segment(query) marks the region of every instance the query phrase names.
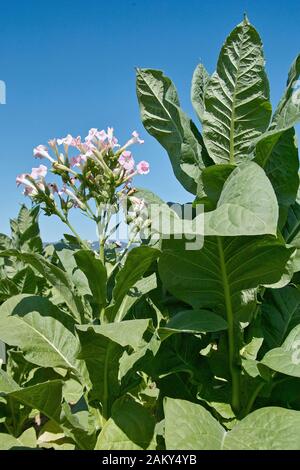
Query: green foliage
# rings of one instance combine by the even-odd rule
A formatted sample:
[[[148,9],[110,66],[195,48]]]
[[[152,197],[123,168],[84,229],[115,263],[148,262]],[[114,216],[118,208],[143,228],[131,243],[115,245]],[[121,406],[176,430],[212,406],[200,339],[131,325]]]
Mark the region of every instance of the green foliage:
[[[0,449],[28,449],[32,448],[117,450],[178,449],[186,450],[225,449],[300,449],[300,295],[299,288],[300,213],[298,155],[294,126],[300,119],[300,101],[294,86],[300,75],[300,60],[298,55],[290,70],[286,89],[272,117],[261,39],[246,17],[231,33],[222,47],[215,72],[211,76],[200,63],[192,77],[191,100],[201,124],[202,133],[181,108],[175,85],[159,70],[137,69],[137,91],[143,125],[168,153],[176,179],[195,197],[189,204],[195,211],[201,203],[205,210],[187,222],[186,238],[180,238],[181,215],[150,191],[138,189],[133,193],[148,204],[161,204],[150,222],[154,226],[160,216],[171,217],[173,227],[166,240],[164,230],[156,229],[157,241],[146,237],[137,243],[132,239],[124,250],[107,242],[108,232],[104,230],[98,253],[65,221],[72,232],[58,245],[43,246],[38,229],[38,206],[30,210],[22,206],[18,217],[11,221],[11,237],[0,234]],[[196,229],[204,244],[187,250],[187,243]],[[105,209],[103,218],[93,214],[93,221],[108,227],[110,214]],[[99,153],[99,172],[109,169]],[[117,165],[117,155],[111,153],[111,166]],[[94,172],[94,163],[89,161],[89,171]],[[82,188],[88,183],[82,174]]]

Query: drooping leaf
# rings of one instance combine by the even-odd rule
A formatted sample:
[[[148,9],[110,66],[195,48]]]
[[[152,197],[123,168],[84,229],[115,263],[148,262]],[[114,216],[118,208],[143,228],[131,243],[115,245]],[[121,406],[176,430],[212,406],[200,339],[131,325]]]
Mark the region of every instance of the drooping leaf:
[[[262,134],[268,127],[271,115],[271,106],[269,100],[269,86],[264,67],[264,60],[261,40],[255,28],[246,19],[233,30],[227,39],[221,51],[217,66],[217,70],[212,76],[206,88],[205,95],[205,107],[206,111],[203,118],[203,137],[210,156],[216,163],[238,163],[248,158],[253,140]]]
[[[180,108],[176,89],[170,79],[160,71],[148,69],[137,69],[137,94],[140,106],[142,120],[145,127],[150,134],[158,140],[167,151],[170,158],[174,173],[177,178],[186,190],[196,194],[197,188],[197,184],[200,174],[200,169],[204,167],[204,161],[207,157],[201,137],[192,122]]]
[[[191,95],[191,101],[201,123],[202,122],[203,116],[205,111],[204,98],[205,91],[210,77],[203,64],[199,63],[197,66],[193,74],[192,80]]]

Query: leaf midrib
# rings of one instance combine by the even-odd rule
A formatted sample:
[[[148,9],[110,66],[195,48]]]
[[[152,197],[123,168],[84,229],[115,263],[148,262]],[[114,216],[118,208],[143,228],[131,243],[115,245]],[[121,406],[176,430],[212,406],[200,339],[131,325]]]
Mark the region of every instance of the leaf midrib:
[[[160,105],[164,110],[177,131],[177,133],[180,137],[181,144],[182,142],[183,144],[183,139],[179,129],[176,123],[167,109],[164,104],[155,93],[154,91],[148,83],[146,79],[143,75],[141,71],[139,69],[138,74],[142,79],[148,88],[151,93],[155,98]],[[170,102],[171,105],[175,106],[174,104]]]
[[[235,125],[235,109],[236,105],[237,85],[240,74],[240,69],[242,57],[241,50],[244,42],[245,30],[243,26],[242,31],[242,37],[238,47],[239,56],[238,59],[236,75],[234,83],[234,90],[232,100],[231,120],[230,127],[230,147],[229,162],[232,164],[236,163],[235,162],[234,153],[235,137],[234,139]]]
[[[74,369],[74,365],[72,365],[69,361],[55,345],[45,336],[38,330],[35,328],[30,324],[24,320],[23,320],[26,325],[35,332],[49,344],[58,354],[70,367],[70,368]],[[17,320],[19,320],[19,321],[22,326],[22,322],[20,318],[16,319],[18,318],[11,316]]]

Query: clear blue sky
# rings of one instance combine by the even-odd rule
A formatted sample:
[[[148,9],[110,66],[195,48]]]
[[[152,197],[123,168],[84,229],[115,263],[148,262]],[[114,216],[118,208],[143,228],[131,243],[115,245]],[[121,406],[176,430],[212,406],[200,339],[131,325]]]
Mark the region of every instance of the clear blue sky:
[[[272,101],[275,105],[283,91],[289,66],[300,49],[300,30],[299,26],[300,8],[299,0],[227,0],[220,1],[184,0],[47,0],[0,1],[0,79],[5,81],[7,86],[7,104],[0,107],[1,207],[0,231],[8,232],[8,218],[16,215],[19,204],[25,199],[15,185],[15,174],[30,170],[35,163],[31,155],[34,145],[47,142],[49,138],[63,136],[68,133],[85,135],[90,127],[103,128],[113,126],[120,141],[127,139],[133,129],[137,129],[145,139],[145,145],[134,148],[136,158],[150,160],[152,171],[148,176],[140,177],[135,183],[151,189],[166,200],[186,201],[191,199],[174,177],[166,153],[144,130],[140,122],[135,90],[135,66],[148,67],[161,69],[172,78],[180,94],[182,107],[196,120],[189,99],[192,72],[200,59],[213,73],[221,44],[234,26],[241,21],[244,11],[259,31],[263,39],[271,87]],[[44,240],[56,240],[64,232],[56,220],[42,217],[41,225]],[[94,230],[75,215],[75,223],[81,223],[80,229],[84,237],[95,239]]]

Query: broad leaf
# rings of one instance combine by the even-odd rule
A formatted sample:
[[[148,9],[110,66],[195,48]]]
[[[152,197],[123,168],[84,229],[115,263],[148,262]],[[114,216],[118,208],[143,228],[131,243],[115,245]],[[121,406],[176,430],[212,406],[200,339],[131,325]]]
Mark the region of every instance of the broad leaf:
[[[6,393],[14,391],[20,389],[19,385],[18,385],[8,373],[1,369],[0,370],[0,393]]]
[[[283,450],[300,450],[300,412],[277,407],[269,407],[258,409],[239,422],[230,431],[226,431],[208,411],[200,405],[181,400],[167,399],[165,403],[165,437],[167,450]]]
[[[253,162],[248,162],[242,164],[234,170],[229,176],[223,187],[215,210],[205,214],[205,235],[221,235],[225,236],[242,235],[276,234],[278,217],[278,206],[275,194],[271,184],[263,171],[258,165]],[[207,188],[211,188],[210,191],[215,191],[210,184],[211,180],[207,182]]]
[[[281,346],[286,337],[294,327],[300,323],[300,294],[299,290],[290,286],[287,286],[281,289],[268,289],[265,295],[261,306],[262,316],[262,328],[265,340],[266,343],[269,349],[275,348]]]
[[[142,246],[131,249],[127,256],[124,265],[120,270],[116,277],[113,292],[113,298],[110,306],[106,310],[107,317],[112,321],[117,317],[118,322],[123,316],[122,309],[119,316],[118,311],[122,303],[124,298],[128,293],[130,289],[134,286],[136,282],[140,280],[153,263],[158,257],[160,253],[158,250],[147,246]]]
[[[106,285],[107,277],[106,270],[101,260],[96,258],[93,252],[85,250],[78,250],[74,255],[75,259],[80,270],[84,273],[87,278],[89,285],[91,291],[93,296],[93,303],[97,304],[100,313],[100,309],[105,306],[106,302]]]
[[[95,450],[137,450],[148,449],[153,440],[154,436],[155,421],[152,415],[140,404],[126,397],[125,399],[117,401],[113,407],[112,416],[105,424],[98,438]]]
[[[179,102],[176,90],[171,80],[160,71],[148,69],[137,69],[137,94],[140,106],[142,120],[145,127],[150,134],[157,139],[168,152],[175,175],[185,189],[195,194],[197,190],[197,184],[200,174],[200,168],[204,167],[204,160],[207,156],[203,144],[201,136],[197,131],[192,122],[182,110],[179,106]]]
[[[62,395],[62,381],[58,380],[54,380],[33,386],[9,392],[1,395],[10,398],[29,407],[29,408],[38,410],[50,419],[59,422],[60,418]]]
[[[17,346],[21,348],[27,360],[35,364],[45,367],[59,367],[75,370],[79,368],[79,364],[75,357],[78,346],[78,342],[74,334],[74,322],[72,318],[64,313],[51,303],[48,299],[24,294],[13,297],[5,302],[0,308],[0,339],[11,346]]]
[[[34,428],[30,428],[23,432],[21,436],[17,437],[12,436],[8,434],[0,433],[0,450],[20,450],[32,448],[36,448],[37,441],[36,436],[36,432]]]
[[[281,134],[276,144],[275,144],[264,168],[266,173],[272,184],[276,194],[279,206],[280,212],[279,226],[282,227],[286,220],[289,208],[295,201],[299,185],[299,180],[298,171],[299,167],[298,148],[296,143],[295,132],[293,128],[287,130]]]
[[[212,76],[206,88],[205,97],[205,107],[206,111],[203,118],[203,135],[206,146],[211,158],[217,163],[238,163],[249,157],[249,152],[252,142],[267,129],[271,115],[271,106],[269,100],[269,86],[264,67],[264,60],[261,40],[255,28],[246,19],[235,28],[227,39],[221,51],[217,66],[217,70]]]
[[[127,346],[135,350],[144,345],[143,336],[149,325],[149,320],[132,320],[119,323],[113,323],[96,326],[85,325],[77,327],[81,348],[78,358],[85,360],[92,385],[91,398],[100,401],[102,406],[102,413],[105,419],[109,419],[112,404],[119,395],[120,391],[119,370],[120,360]]]
[[[298,80],[300,75],[300,53],[294,61],[289,72],[288,77],[286,89],[284,94],[279,103],[274,115],[272,122],[271,128],[275,128],[279,130],[292,127],[300,120],[300,92]]]
[[[271,369],[277,372],[295,377],[300,377],[300,325],[298,324],[289,334],[282,345],[282,346],[271,350],[266,353],[261,362],[263,364],[267,366]]]
[[[254,288],[261,284],[272,283],[279,279],[292,252],[275,240],[267,237],[245,237],[206,237],[203,248],[198,251],[187,251],[182,241],[177,240],[164,241],[164,249],[159,261],[159,273],[166,288],[178,298],[192,305],[194,309],[209,307],[213,308],[216,312],[224,313],[228,308],[233,308],[237,313],[242,301],[241,296],[242,290]]]
[[[165,441],[167,450],[219,450],[225,434],[225,430],[204,407],[187,401],[167,398],[164,404],[165,418]]]
[[[188,310],[177,313],[174,317],[172,317],[164,327],[159,328],[159,332],[160,336],[165,337],[177,333],[201,333],[221,331],[227,329],[227,324],[224,319],[208,310],[202,310]]]

